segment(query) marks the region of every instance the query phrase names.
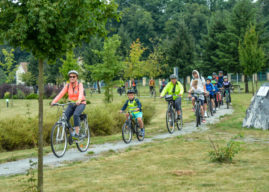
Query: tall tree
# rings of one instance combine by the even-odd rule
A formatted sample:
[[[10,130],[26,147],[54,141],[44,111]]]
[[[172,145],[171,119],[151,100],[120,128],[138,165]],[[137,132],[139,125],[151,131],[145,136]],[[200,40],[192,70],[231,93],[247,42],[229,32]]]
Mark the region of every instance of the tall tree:
[[[105,25],[108,18],[116,16],[116,7],[113,1],[107,2],[98,0],[86,1],[76,1],[54,0],[56,1],[45,0],[41,1],[31,0],[18,1],[2,0],[0,3],[1,14],[0,15],[0,39],[3,41],[7,41],[11,46],[16,47],[20,46],[33,53],[33,55],[39,60],[39,79],[38,83],[39,87],[39,132],[38,147],[38,191],[43,191],[43,94],[44,90],[43,83],[43,64],[45,59],[54,60],[58,57],[60,57],[66,52],[71,49],[72,45],[80,44],[82,40],[89,41],[91,36],[97,34],[95,33],[105,34]]]
[[[117,53],[117,49],[119,48],[120,44],[120,39],[118,35],[114,35],[114,36],[107,38],[104,42],[104,46],[103,50],[99,51],[100,50],[95,50],[95,53],[100,56],[101,59],[102,57],[102,63],[97,63],[97,64],[90,67],[92,71],[93,79],[97,80],[99,81],[104,80],[105,86],[105,101],[109,103],[113,100],[113,86],[115,85],[115,81],[112,81],[117,77],[118,77],[121,71],[122,67],[122,63],[118,54]]]
[[[16,69],[17,71],[17,66],[14,67],[14,49],[12,49],[9,51],[5,49],[2,49],[3,54],[5,59],[4,58],[4,63],[0,62],[0,67],[1,65],[6,75],[6,82],[9,83],[13,83],[15,79]]]
[[[250,76],[260,71],[264,64],[264,53],[261,47],[258,43],[258,36],[255,30],[255,26],[251,26],[247,32],[246,32],[243,43],[240,43],[239,47],[240,65],[242,66],[243,70],[246,75]],[[253,96],[254,94],[254,89],[253,80],[252,82],[252,86]]]

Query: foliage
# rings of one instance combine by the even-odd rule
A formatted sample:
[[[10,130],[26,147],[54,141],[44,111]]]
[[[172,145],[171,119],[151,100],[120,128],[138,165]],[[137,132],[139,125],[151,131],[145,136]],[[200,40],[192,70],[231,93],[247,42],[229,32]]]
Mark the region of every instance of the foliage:
[[[0,66],[2,66],[6,75],[6,81],[7,83],[11,83],[13,82],[15,78],[15,74],[17,69],[17,66],[14,67],[13,65],[14,63],[14,49],[12,49],[9,51],[5,49],[2,49],[3,54],[5,58],[5,62],[4,63],[0,62]]]
[[[255,26],[251,26],[247,32],[246,32],[243,43],[242,42],[239,46],[239,49],[240,63],[243,69],[245,75],[251,75],[260,71],[264,64],[264,58],[265,56],[263,51],[261,47],[258,43],[259,39],[257,34],[255,30]]]
[[[209,138],[211,145],[211,146],[213,149],[214,150],[209,152],[209,156],[211,160],[212,161],[221,162],[219,163],[228,162],[232,162],[232,161],[234,157],[240,150],[240,143],[238,142],[233,141],[235,140],[230,140],[225,147],[220,147],[216,144]]]
[[[118,35],[114,35],[114,36],[107,38],[104,43],[104,47],[102,51],[96,50],[95,51],[96,54],[100,56],[101,59],[102,57],[102,63],[99,63],[90,67],[92,72],[93,79],[101,81],[102,80],[104,80],[105,86],[105,101],[109,103],[110,102],[112,101],[112,95],[113,87],[116,83],[112,80],[117,77],[120,73],[122,69],[122,64],[119,57],[116,52],[120,44],[120,39]]]
[[[80,66],[79,68],[78,62],[74,55],[73,50],[66,52],[66,58],[64,59],[60,59],[63,64],[62,65],[59,70],[61,74],[65,79],[65,80],[69,80],[68,73],[71,70],[75,70],[79,72],[80,70]]]
[[[130,53],[128,58],[126,58],[124,72],[125,78],[139,78],[144,76],[144,73],[147,72],[143,69],[144,67],[145,62],[141,60],[142,54],[147,49],[143,47],[139,39],[136,40],[136,41],[132,43]]]
[[[22,183],[23,191],[24,192],[35,192],[39,191],[37,189],[37,181],[35,173],[35,167],[37,164],[37,162],[33,162],[32,160],[29,160],[30,168],[27,170],[26,177],[19,181]]]
[[[37,94],[33,93],[29,94],[27,97],[26,95],[26,99],[38,99],[39,98]]]
[[[5,92],[4,95],[4,99],[10,99],[11,95],[10,96],[10,92]]]
[[[21,74],[22,76],[22,81],[25,82],[26,85],[29,86],[35,85],[37,81],[36,77],[30,72],[28,72]]]
[[[3,70],[0,68],[0,85],[6,82],[6,76]]]

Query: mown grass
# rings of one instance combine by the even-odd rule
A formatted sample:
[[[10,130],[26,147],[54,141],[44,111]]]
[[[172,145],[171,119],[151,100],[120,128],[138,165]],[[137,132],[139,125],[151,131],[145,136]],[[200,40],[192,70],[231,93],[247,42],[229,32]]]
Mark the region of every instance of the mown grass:
[[[154,191],[176,191],[206,192],[211,191],[258,192],[263,192],[268,191],[269,187],[269,144],[261,142],[252,143],[244,140],[248,137],[265,138],[269,137],[268,131],[241,128],[242,119],[249,104],[251,95],[233,95],[233,101],[234,113],[228,116],[224,116],[220,122],[212,126],[209,131],[201,133],[194,133],[186,135],[129,148],[124,152],[110,152],[101,157],[89,161],[72,164],[72,163],[67,166],[53,169],[46,168],[44,174],[44,191],[98,191],[145,191],[149,192]],[[223,163],[225,164],[211,162],[208,153],[212,150],[207,136],[209,136],[219,145],[224,145],[232,138],[237,138],[241,143],[241,151],[235,157],[231,163]],[[25,177],[22,175],[9,177],[0,177],[0,188],[4,191],[20,191],[22,185],[18,181]]]

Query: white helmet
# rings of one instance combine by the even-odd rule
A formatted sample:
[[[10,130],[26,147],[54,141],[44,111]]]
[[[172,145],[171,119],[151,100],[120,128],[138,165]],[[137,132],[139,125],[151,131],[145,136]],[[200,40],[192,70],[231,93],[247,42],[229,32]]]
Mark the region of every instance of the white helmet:
[[[68,72],[68,75],[72,74],[76,74],[78,77],[78,72],[76,70],[72,70]]]

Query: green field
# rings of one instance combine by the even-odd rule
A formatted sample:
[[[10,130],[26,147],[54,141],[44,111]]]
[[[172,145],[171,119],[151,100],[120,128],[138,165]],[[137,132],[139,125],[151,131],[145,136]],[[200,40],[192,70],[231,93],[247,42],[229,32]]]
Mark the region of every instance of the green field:
[[[250,103],[251,95],[245,95],[235,94],[233,97],[234,114],[221,117],[221,121],[215,125],[211,125],[207,132],[199,133],[195,133],[164,140],[160,140],[135,147],[131,147],[124,151],[120,152],[110,151],[102,156],[86,162],[75,162],[63,167],[57,168],[45,168],[44,177],[44,190],[47,191],[198,191],[243,191],[258,191],[263,192],[269,190],[269,145],[268,141],[269,135],[268,131],[242,128],[242,120],[245,114],[246,109]],[[232,137],[240,142],[241,151],[235,157],[232,163],[215,163],[210,161],[208,152],[212,150],[208,138],[209,135],[219,146],[224,146]],[[158,109],[155,116],[152,121],[151,125],[147,129],[147,134],[156,134],[160,132],[166,132],[164,122],[164,116],[166,104],[162,101],[157,101],[151,100],[152,104],[156,104]],[[15,176],[7,177],[0,177],[0,189],[4,191],[20,191],[22,186],[20,180],[24,178],[24,174]],[[99,142],[120,140],[120,135],[113,136],[93,138],[95,143],[99,138]],[[190,114],[189,121],[192,121],[193,116],[188,105],[184,102],[184,114]],[[143,98],[144,102],[149,102],[151,98]]]

